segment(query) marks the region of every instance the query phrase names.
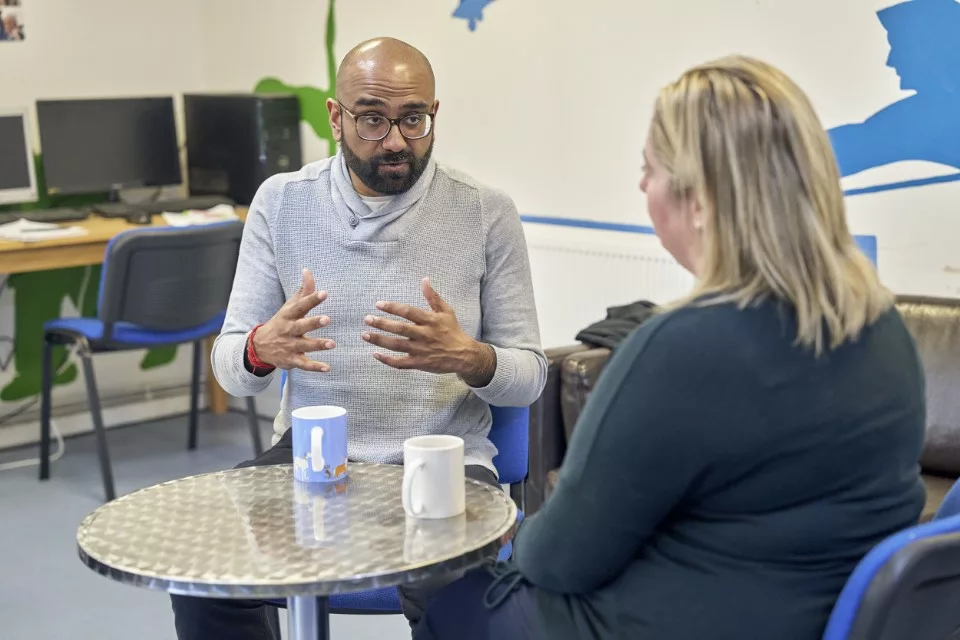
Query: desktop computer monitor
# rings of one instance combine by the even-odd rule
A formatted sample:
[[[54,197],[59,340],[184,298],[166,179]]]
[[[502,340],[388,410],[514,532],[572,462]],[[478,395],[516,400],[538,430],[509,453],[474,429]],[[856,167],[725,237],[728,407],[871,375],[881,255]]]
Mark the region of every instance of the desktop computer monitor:
[[[37,200],[37,189],[33,158],[29,138],[26,110],[10,111],[0,111],[0,204],[31,202]]]
[[[50,194],[73,194],[109,191],[113,197],[119,189],[134,187],[157,187],[182,184],[182,177],[172,97],[144,98],[59,100],[44,100],[36,102],[46,186]]]

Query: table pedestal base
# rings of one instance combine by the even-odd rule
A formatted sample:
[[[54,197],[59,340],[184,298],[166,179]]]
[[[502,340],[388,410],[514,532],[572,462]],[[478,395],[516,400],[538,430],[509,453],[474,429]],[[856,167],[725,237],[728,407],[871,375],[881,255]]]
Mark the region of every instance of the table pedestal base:
[[[299,596],[287,598],[288,628],[291,640],[329,640],[329,602],[326,597],[306,596]]]

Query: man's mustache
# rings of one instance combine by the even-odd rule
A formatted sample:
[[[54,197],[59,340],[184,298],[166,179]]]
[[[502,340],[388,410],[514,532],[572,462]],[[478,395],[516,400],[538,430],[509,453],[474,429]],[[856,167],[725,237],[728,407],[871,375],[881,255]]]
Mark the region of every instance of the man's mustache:
[[[404,162],[413,163],[415,158],[413,152],[399,152],[397,153],[384,154],[371,159],[371,164],[377,165],[384,164],[392,164]]]

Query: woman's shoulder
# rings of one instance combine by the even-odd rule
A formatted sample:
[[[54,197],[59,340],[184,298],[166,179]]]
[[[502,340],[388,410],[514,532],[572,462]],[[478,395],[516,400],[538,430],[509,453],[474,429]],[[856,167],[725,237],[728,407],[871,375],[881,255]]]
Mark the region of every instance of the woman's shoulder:
[[[687,344],[693,341],[698,343],[714,341],[723,342],[723,334],[745,322],[745,313],[749,313],[751,309],[741,310],[735,302],[712,302],[704,304],[699,300],[674,308],[659,312],[637,329],[630,337],[636,341],[653,340],[657,342],[678,342]]]
[[[671,366],[683,366],[689,360],[701,364],[712,356],[724,358],[727,353],[739,351],[744,339],[749,335],[749,329],[745,326],[749,321],[735,303],[719,302],[706,305],[690,304],[657,313],[631,333],[616,349],[623,357],[634,359],[641,357],[647,362],[660,356],[668,360]]]
[[[663,349],[669,351],[676,359],[688,354],[701,363],[713,356],[730,366],[739,361],[746,361],[750,364],[767,360],[779,351],[795,353],[797,329],[796,315],[791,306],[780,301],[767,299],[743,306],[735,302],[698,300],[658,314],[638,328],[622,346],[637,353],[642,350],[646,353]],[[902,317],[894,305],[863,330],[857,342],[884,343],[909,343],[911,339]]]
[[[654,362],[673,371],[694,367],[703,374],[715,370],[720,376],[767,367],[773,355],[794,350],[796,334],[796,319],[790,309],[774,301],[763,301],[743,307],[734,301],[707,301],[699,300],[660,313],[639,327],[619,348],[635,359],[643,358],[644,364]]]

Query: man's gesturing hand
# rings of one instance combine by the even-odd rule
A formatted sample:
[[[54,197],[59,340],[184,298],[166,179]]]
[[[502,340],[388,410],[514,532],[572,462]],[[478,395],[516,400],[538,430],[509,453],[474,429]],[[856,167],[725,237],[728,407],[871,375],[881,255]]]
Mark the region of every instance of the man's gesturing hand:
[[[304,269],[301,287],[270,320],[257,330],[254,336],[253,347],[258,359],[269,365],[283,369],[299,369],[315,372],[327,372],[331,369],[327,363],[314,361],[307,357],[308,353],[332,349],[336,346],[332,340],[308,338],[305,334],[331,324],[328,316],[306,317],[311,310],[326,300],[327,291],[316,292],[315,279],[309,269]]]
[[[430,307],[429,311],[409,305],[393,302],[380,302],[376,305],[379,310],[410,321],[404,322],[381,317],[367,316],[364,321],[367,325],[394,335],[398,337],[374,333],[363,333],[362,338],[371,344],[406,355],[398,357],[375,352],[374,357],[383,363],[398,369],[413,369],[440,374],[457,373],[469,386],[482,387],[489,384],[496,370],[496,354],[491,346],[474,340],[461,329],[453,308],[440,297],[425,277],[422,284],[422,292]]]

